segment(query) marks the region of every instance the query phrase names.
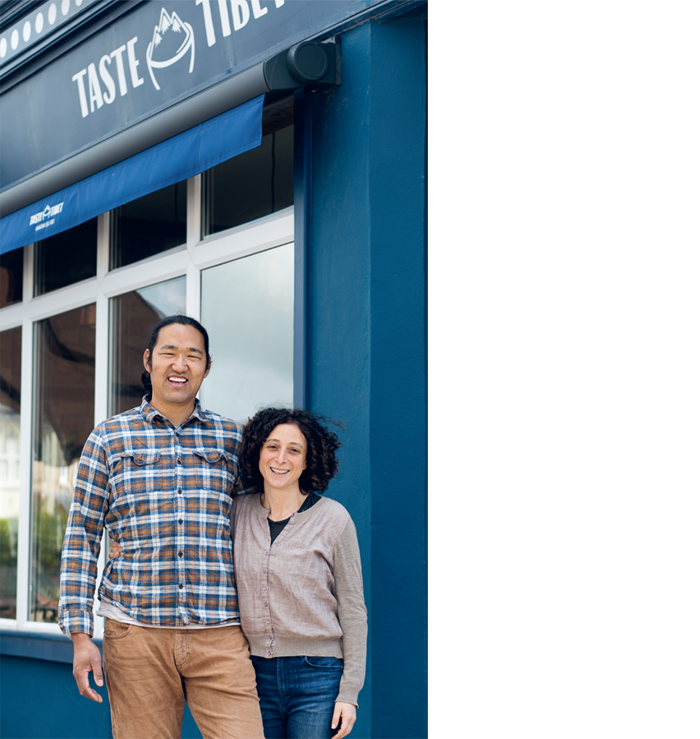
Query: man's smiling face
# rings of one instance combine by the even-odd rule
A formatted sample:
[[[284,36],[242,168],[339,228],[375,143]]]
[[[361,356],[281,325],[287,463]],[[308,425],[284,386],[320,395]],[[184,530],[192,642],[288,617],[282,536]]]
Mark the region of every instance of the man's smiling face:
[[[203,380],[209,373],[207,357],[205,353],[203,337],[197,329],[191,326],[171,323],[160,330],[152,355],[147,350],[144,354],[144,366],[151,376],[152,390],[151,405],[168,418],[173,411],[178,417],[185,413],[189,416],[194,407],[195,398]]]

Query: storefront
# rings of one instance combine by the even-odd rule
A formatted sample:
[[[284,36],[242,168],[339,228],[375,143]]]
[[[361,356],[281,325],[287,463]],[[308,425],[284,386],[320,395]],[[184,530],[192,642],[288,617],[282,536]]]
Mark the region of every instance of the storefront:
[[[189,0],[168,1],[57,0],[19,3],[22,14],[0,16],[0,569],[0,736],[110,736],[108,704],[95,705],[78,696],[71,673],[71,646],[56,625],[60,552],[75,471],[83,443],[96,422],[140,403],[140,362],[149,329],[161,316],[183,311],[201,320],[211,335],[213,367],[200,392],[204,406],[243,421],[259,406],[278,402],[311,408],[345,423],[341,475],[328,492],[348,508],[358,526],[370,623],[369,661],[355,737],[423,737],[427,735],[426,430],[426,2],[422,0]],[[198,736],[190,717],[183,736]],[[36,711],[36,687],[41,686],[42,711]]]

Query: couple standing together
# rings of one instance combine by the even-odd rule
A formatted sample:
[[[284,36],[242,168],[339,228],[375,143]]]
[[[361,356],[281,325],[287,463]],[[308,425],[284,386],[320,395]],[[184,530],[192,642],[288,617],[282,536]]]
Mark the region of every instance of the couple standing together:
[[[105,421],[91,433],[82,453],[63,547],[59,624],[74,643],[74,675],[81,694],[97,702],[103,700],[90,685],[89,674],[102,686],[101,654],[93,641],[93,602],[101,540],[105,527],[113,541],[99,589],[99,616],[106,617],[103,644],[105,672],[115,739],[179,738],[185,699],[205,739],[339,739],[349,733],[355,721],[358,694],[364,682],[367,628],[358,543],[354,524],[342,504],[320,497],[337,471],[338,438],[310,412],[272,408],[261,410],[243,427],[201,407],[196,395],[211,366],[207,330],[187,316],[170,316],[155,326],[144,356],[144,398],[140,406]]]

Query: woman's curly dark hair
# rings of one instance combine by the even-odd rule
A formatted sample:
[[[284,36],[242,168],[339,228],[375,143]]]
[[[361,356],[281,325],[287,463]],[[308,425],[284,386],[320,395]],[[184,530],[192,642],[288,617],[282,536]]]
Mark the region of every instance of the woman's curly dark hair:
[[[240,456],[240,465],[243,485],[248,488],[252,487],[263,492],[263,478],[259,470],[260,453],[263,445],[275,427],[281,424],[295,424],[300,430],[307,441],[306,466],[299,479],[299,487],[304,493],[313,492],[321,494],[327,489],[330,480],[337,474],[338,464],[335,453],[341,444],[337,435],[325,427],[323,423],[331,423],[343,431],[343,425],[313,412],[275,407],[268,407],[257,412],[247,423],[244,428],[242,450]]]

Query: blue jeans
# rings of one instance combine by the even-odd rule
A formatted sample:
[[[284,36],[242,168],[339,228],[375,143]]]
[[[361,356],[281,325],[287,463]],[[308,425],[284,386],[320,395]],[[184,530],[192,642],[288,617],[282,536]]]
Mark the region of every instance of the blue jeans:
[[[298,656],[273,658],[269,659],[253,656],[252,660],[255,670],[264,730],[265,739],[330,739],[337,729],[331,730],[331,723],[343,668],[343,660],[331,657],[314,657]]]

